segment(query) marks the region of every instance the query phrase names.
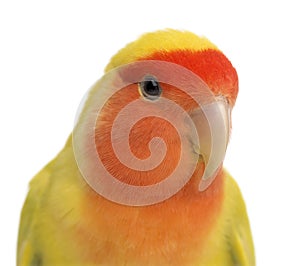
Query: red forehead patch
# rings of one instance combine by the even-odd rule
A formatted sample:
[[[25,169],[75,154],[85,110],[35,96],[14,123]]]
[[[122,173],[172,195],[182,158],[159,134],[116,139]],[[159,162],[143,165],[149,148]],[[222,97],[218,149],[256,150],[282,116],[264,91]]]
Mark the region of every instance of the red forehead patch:
[[[181,50],[166,52],[168,51],[163,51],[157,52],[139,60],[159,60],[166,61],[178,64],[192,71],[198,75],[210,88],[215,95],[222,95],[226,96],[232,106],[236,99],[238,92],[238,78],[237,73],[235,69],[232,65],[230,61],[226,58],[224,54],[217,50],[212,49],[208,49],[203,51]]]

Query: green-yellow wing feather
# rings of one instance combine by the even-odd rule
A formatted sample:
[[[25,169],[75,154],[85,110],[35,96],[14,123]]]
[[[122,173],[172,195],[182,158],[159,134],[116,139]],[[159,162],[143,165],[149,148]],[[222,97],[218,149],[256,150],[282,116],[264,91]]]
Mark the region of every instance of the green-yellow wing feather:
[[[30,183],[29,191],[21,213],[21,219],[19,233],[18,245],[17,264],[19,266],[37,266],[42,265],[41,258],[40,258],[36,247],[34,241],[32,233],[34,229],[35,223],[38,218],[38,214],[40,207],[40,202],[43,196],[43,194],[49,182],[50,173],[48,171],[46,166],[42,171],[35,176]]]
[[[254,266],[255,264],[254,248],[252,239],[251,232],[245,205],[240,191],[237,184],[233,178],[228,174],[226,175],[225,182],[224,222],[228,229],[228,234],[227,236],[229,249],[234,265],[243,266]]]
[[[66,255],[72,254],[73,247],[72,244],[74,241],[70,235],[74,234],[76,226],[80,220],[79,212],[81,196],[85,190],[86,184],[82,179],[77,167],[72,148],[71,139],[70,137],[67,144],[57,157],[41,170],[31,181],[29,190],[21,215],[19,234],[18,240],[17,261],[17,266],[35,266],[56,265],[58,261],[64,264]],[[76,259],[76,253],[71,256]]]

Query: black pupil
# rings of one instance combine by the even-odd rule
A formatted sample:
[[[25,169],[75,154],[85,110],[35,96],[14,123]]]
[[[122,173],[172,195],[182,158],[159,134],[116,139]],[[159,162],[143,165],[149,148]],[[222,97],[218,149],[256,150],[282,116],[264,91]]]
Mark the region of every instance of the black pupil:
[[[144,91],[147,95],[152,96],[158,96],[160,93],[160,88],[158,82],[153,79],[149,80],[147,80],[142,83],[144,83],[143,86]]]

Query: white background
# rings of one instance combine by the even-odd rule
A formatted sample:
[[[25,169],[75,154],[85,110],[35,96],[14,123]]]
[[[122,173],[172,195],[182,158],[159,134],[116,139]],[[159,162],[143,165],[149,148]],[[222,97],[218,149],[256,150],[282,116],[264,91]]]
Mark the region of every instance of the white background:
[[[82,96],[103,73],[103,69],[115,52],[144,32],[165,28],[186,29],[208,37],[226,54],[238,71],[240,82],[240,93],[233,114],[233,132],[225,164],[238,182],[246,201],[254,238],[258,265],[300,265],[299,247],[300,231],[299,205],[300,201],[299,184],[300,177],[299,170],[300,133],[299,124],[300,109],[299,104],[299,59],[299,31],[300,19],[297,1],[183,1],[151,1],[0,1],[0,126],[1,185],[0,190],[1,217],[0,236],[0,265],[14,265],[19,215],[27,190],[27,185],[32,176],[59,152],[72,128],[75,113]]]

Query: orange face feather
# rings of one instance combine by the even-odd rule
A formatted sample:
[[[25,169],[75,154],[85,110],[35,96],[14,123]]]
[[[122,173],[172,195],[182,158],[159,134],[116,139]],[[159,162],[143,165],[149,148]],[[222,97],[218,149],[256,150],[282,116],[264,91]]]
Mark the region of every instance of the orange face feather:
[[[223,195],[223,171],[221,170],[212,185],[205,192],[199,192],[198,187],[205,165],[200,159],[197,167],[191,179],[177,194],[163,202],[154,205],[139,207],[132,207],[120,205],[109,201],[98,194],[87,186],[82,208],[83,221],[78,227],[78,236],[86,244],[86,250],[83,256],[92,263],[109,263],[113,265],[129,260],[134,265],[147,265],[150,255],[152,265],[159,265],[163,262],[170,265],[186,265],[202,256],[199,251],[203,245],[220,212]],[[103,112],[96,123],[96,136],[95,141],[99,157],[112,175],[121,181],[129,184],[142,186],[157,183],[174,170],[180,158],[180,140],[175,130],[171,124],[156,117],[148,117],[140,121],[135,125],[130,133],[130,146],[136,157],[143,159],[147,158],[150,152],[147,145],[153,137],[160,137],[166,141],[167,153],[161,164],[152,170],[142,172],[131,169],[121,164],[114,154],[111,141],[111,135],[112,123],[122,108],[135,99],[141,97],[137,84],[132,84],[113,95],[109,101],[104,107]],[[176,63],[192,71],[202,78],[216,96],[221,95],[226,97],[231,106],[234,104],[238,91],[238,81],[236,72],[226,57],[219,51],[215,49],[208,49],[197,51],[185,50],[157,51],[136,60],[160,60]],[[184,110],[189,111],[194,108],[195,104],[184,92],[168,84],[162,84],[163,96],[181,105]]]

